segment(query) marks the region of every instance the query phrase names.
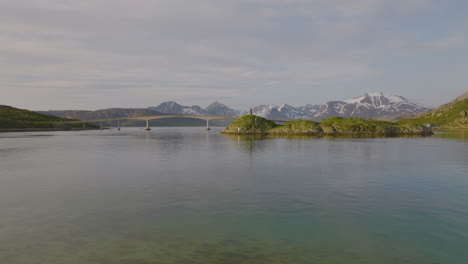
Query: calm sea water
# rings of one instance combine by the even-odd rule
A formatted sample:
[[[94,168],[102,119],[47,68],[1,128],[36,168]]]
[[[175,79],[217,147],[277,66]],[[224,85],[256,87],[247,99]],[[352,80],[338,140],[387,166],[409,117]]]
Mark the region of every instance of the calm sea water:
[[[236,263],[429,263],[468,264],[468,132],[448,132],[422,138],[256,138],[221,135],[218,128],[207,132],[200,128],[155,128],[147,134],[140,128],[124,128],[123,131],[101,131],[0,133],[0,263],[11,264],[53,263],[64,264]]]

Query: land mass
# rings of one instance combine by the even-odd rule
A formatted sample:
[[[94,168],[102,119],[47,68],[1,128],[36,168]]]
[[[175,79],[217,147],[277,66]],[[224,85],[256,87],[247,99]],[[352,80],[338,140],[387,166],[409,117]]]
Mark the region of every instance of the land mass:
[[[224,129],[223,133],[244,134],[263,134],[308,135],[377,135],[388,136],[411,135],[429,135],[433,134],[432,130],[422,125],[406,124],[402,124],[376,120],[367,120],[355,118],[348,118],[336,117],[325,119],[320,122],[306,120],[288,121],[283,125],[279,125],[272,121],[255,115],[246,115],[237,119]]]
[[[435,128],[445,128],[468,129],[468,124],[468,91],[452,101],[431,111],[419,114],[424,109],[419,106],[418,111],[403,111],[403,106],[409,109],[413,104],[402,97],[396,96],[386,97],[381,94],[369,94],[346,101],[346,105],[340,108],[335,105],[327,107],[341,113],[346,109],[355,109],[378,107],[394,110],[389,112],[401,112],[405,113],[396,117],[389,116],[387,120],[375,120],[366,118],[378,118],[367,115],[360,118],[349,116],[332,117],[321,120],[314,120],[308,115],[297,114],[293,116],[303,118],[296,121],[289,121],[280,126],[265,118],[266,112],[252,110],[254,115],[243,116],[230,125],[228,120],[214,120],[210,121],[210,126],[228,126],[224,131],[228,133],[296,134],[337,135],[335,134],[401,135],[405,134],[412,135],[433,133],[425,127]],[[0,105],[0,130],[4,131],[21,130],[67,130],[83,128],[82,123],[73,123],[69,121],[111,119],[121,119],[120,126],[146,126],[145,122],[141,120],[125,120],[125,116],[130,118],[157,115],[164,115],[169,113],[185,115],[198,115],[202,116],[212,113],[222,116],[236,116],[246,113],[241,111],[233,110],[218,102],[212,104],[204,110],[197,106],[187,107],[179,105],[174,102],[168,102],[153,108],[112,108],[93,111],[74,110],[34,112],[9,106]],[[204,126],[206,121],[187,118],[169,118],[163,119],[151,120],[149,126]],[[86,123],[86,129],[94,129],[99,128],[94,124]],[[295,112],[295,110],[285,106],[277,109]],[[290,116],[279,116],[275,119],[290,120]],[[103,122],[103,126],[112,126],[114,121]],[[405,119],[394,122],[389,122],[401,118]],[[400,110],[393,109],[398,104]],[[310,111],[316,108],[307,106]]]
[[[69,121],[77,121],[76,119],[72,119],[62,118],[50,115],[43,114],[27,110],[15,108],[10,106],[0,105],[0,131],[25,131],[32,130],[30,131],[45,130],[70,130],[82,127],[82,123],[63,123]],[[86,123],[87,129],[94,129],[99,128],[95,125],[90,123]]]
[[[340,100],[330,101],[323,104],[309,104],[302,106],[296,107],[286,104],[277,105],[275,104],[266,104],[258,105],[252,108],[253,114],[259,116],[269,119],[284,120],[295,120],[300,119],[318,121],[331,117],[358,118],[371,118],[378,119],[383,116],[394,115],[400,116],[396,120],[402,119],[408,115],[412,115],[429,111],[434,109],[408,100],[402,96],[392,95],[386,95],[379,92],[377,93],[366,93],[365,95],[346,100]],[[188,106],[179,104],[173,101],[167,101],[156,106],[144,108],[112,108],[93,111],[79,110],[60,110],[38,111],[41,113],[53,115],[61,117],[85,120],[91,120],[131,116],[137,116],[163,114],[194,115],[201,116],[234,116],[239,117],[247,114],[247,111],[233,109],[219,102],[215,102],[204,108],[197,105]],[[166,120],[164,124],[154,121],[154,126],[159,125],[185,125],[191,123],[186,120]],[[228,126],[227,121],[213,121],[213,123],[222,126]],[[204,125],[203,122],[192,121],[193,125]],[[136,122],[132,122],[127,125],[134,126]],[[121,122],[122,127],[128,124]]]
[[[425,125],[429,124],[431,126],[439,128],[449,128],[464,129],[468,129],[468,92],[466,92],[454,100],[446,104],[445,104],[434,110],[424,114],[416,118],[403,119],[397,122],[399,124],[406,124]]]

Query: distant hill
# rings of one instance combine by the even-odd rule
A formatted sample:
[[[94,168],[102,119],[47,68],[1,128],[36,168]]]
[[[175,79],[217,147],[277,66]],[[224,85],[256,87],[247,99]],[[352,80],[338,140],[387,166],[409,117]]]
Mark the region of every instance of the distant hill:
[[[247,111],[237,110],[230,108],[225,105],[221,103],[216,101],[211,104],[204,109],[208,115],[219,116],[239,116],[247,114]]]
[[[22,109],[15,108],[10,106],[0,105],[0,129],[5,130],[25,129],[29,129],[62,130],[71,129],[75,127],[81,126],[83,124],[59,124],[56,122],[65,121],[72,121],[71,119],[63,118]],[[91,124],[87,127],[92,127]]]
[[[174,102],[165,102],[156,107],[142,108],[111,108],[92,111],[82,110],[60,110],[38,111],[38,113],[53,115],[58,117],[85,120],[93,120],[132,117],[163,115],[175,114],[186,115],[215,115],[214,111],[226,111],[223,115],[228,115],[230,109],[221,104],[217,105],[213,105],[209,108],[212,112],[208,112],[197,106],[189,107],[180,105]],[[192,118],[163,118],[149,121],[151,126],[205,126],[207,121]],[[146,122],[137,120],[129,120],[121,122],[120,126],[144,126]],[[214,126],[224,126],[233,121],[231,120],[214,120],[209,123]],[[104,122],[105,127],[106,126],[116,125],[116,123],[111,124],[108,122]],[[156,109],[162,110],[158,112]],[[221,116],[220,112],[216,112]]]
[[[40,111],[37,112],[40,113],[51,115],[63,118],[77,119],[82,120],[89,120],[108,119],[113,118],[136,117],[143,116],[160,115],[163,113],[146,108],[110,108],[108,109],[103,109],[94,111],[80,110],[62,110]]]
[[[184,106],[172,101],[167,101],[169,102],[164,102],[159,105],[155,107],[149,107],[149,109],[160,112],[161,113],[173,114],[188,115],[207,115],[207,114],[206,110],[196,105],[194,106]]]
[[[304,106],[295,107],[287,104],[264,104],[256,106],[252,108],[253,114],[262,117],[274,120],[295,120],[299,119],[320,121],[320,120],[332,117],[340,117],[373,118],[375,119],[388,117],[392,121],[397,120],[407,117],[414,117],[422,113],[432,110],[433,109],[409,100],[401,96],[395,95],[386,95],[379,92],[377,93],[366,93],[365,95],[346,100],[336,101],[330,101],[323,104],[308,104]],[[111,118],[118,118],[142,116],[169,114],[190,115],[205,116],[209,115],[222,116],[241,116],[248,113],[244,110],[237,110],[229,107],[219,102],[215,102],[204,108],[197,105],[189,106],[185,106],[172,101],[168,101],[159,104],[159,105],[146,108],[112,108],[93,111],[77,110],[45,111],[38,111],[41,113],[53,115],[66,118],[74,118],[82,120],[93,120]],[[153,126],[200,126],[204,125],[204,120],[174,118],[174,119],[155,120],[151,121]],[[232,120],[214,120],[209,124],[224,126],[231,124]],[[144,122],[134,121],[122,122],[121,125],[137,126],[142,126]]]
[[[425,112],[410,113],[404,114],[388,115],[375,118],[377,120],[385,121],[394,122],[404,119],[412,118],[416,118],[430,111],[427,111]]]
[[[404,119],[397,122],[404,124],[410,123],[415,124],[432,124],[438,126],[442,128],[468,128],[468,91],[463,94],[450,102],[441,106],[434,110],[424,114],[416,118]]]
[[[59,117],[83,120],[88,120],[109,119],[114,118],[137,117],[142,116],[163,115],[162,113],[146,108],[110,108],[106,109],[102,109],[93,111],[83,110],[61,110],[39,111],[41,113],[52,115]],[[128,121],[122,121],[120,125],[123,126],[144,126],[146,122],[135,120],[130,120]],[[116,125],[116,123],[104,122],[104,126],[109,126]]]
[[[421,112],[405,114],[401,114],[384,116],[375,119],[386,121],[396,122],[396,121],[404,119],[413,119],[418,117],[424,114],[430,112],[428,111],[424,112]],[[468,98],[468,91],[467,91],[450,102],[442,105],[437,108],[443,108],[452,105],[457,102]]]
[[[444,108],[455,104],[456,103],[466,99],[468,99],[468,91],[465,91],[464,93],[457,97],[453,100],[450,102],[446,104],[441,105],[439,108]]]
[[[38,113],[53,115],[57,117],[85,120],[111,119],[114,118],[137,117],[143,116],[166,115],[166,113],[162,113],[151,108],[110,108],[106,109],[102,109],[93,111],[81,110],[60,110],[38,111]],[[151,126],[205,126],[206,122],[203,120],[184,118],[169,118],[165,119],[158,119],[149,121]],[[145,126],[145,121],[137,120],[131,120],[125,121],[125,120],[120,123],[121,126],[136,126],[140,127]],[[112,124],[109,122],[103,122],[104,126],[116,126],[115,120]],[[212,122],[214,126],[216,123]]]
[[[167,101],[169,102],[164,102],[154,107],[149,107],[149,109],[168,114],[193,115],[197,115],[201,116],[205,115],[228,116],[239,116],[243,115],[247,113],[247,111],[237,110],[230,108],[225,105],[221,103],[216,101],[212,103],[204,109],[198,105],[188,106],[181,105],[177,103],[172,101]]]

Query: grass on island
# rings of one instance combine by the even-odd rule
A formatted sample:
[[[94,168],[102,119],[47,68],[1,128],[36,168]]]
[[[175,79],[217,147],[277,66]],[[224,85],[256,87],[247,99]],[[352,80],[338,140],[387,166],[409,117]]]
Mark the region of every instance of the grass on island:
[[[250,131],[261,132],[273,129],[274,128],[278,127],[278,125],[274,122],[270,120],[254,115],[245,115],[237,119],[226,128],[226,130],[239,131]]]
[[[224,130],[225,133],[256,133],[279,134],[304,134],[317,135],[354,134],[399,135],[408,134],[406,135],[427,134],[431,134],[431,131],[423,126],[411,124],[401,124],[384,121],[374,120],[368,120],[357,118],[349,118],[335,117],[316,122],[308,120],[287,121],[284,125],[279,125],[272,121],[255,115],[246,115],[237,119]]]

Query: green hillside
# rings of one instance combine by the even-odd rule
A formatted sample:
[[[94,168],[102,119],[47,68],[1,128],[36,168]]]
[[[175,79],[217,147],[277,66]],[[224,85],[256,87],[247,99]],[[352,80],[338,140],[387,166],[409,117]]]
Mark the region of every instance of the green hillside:
[[[412,124],[421,125],[432,124],[437,126],[441,128],[468,128],[468,99],[464,99],[450,104],[444,105],[432,111],[422,115],[416,118],[408,119],[404,119],[397,122],[397,123],[402,124]]]
[[[5,130],[26,130],[30,129],[32,130],[36,129],[45,130],[67,130],[82,126],[82,124],[64,124],[59,122],[66,121],[72,121],[72,119],[68,119],[34,112],[27,110],[15,108],[10,106],[0,105],[0,129]],[[96,127],[95,125],[89,124],[89,128]]]
[[[258,134],[288,134],[293,135],[297,134],[312,135],[344,135],[348,134],[355,135],[386,135],[390,136],[403,135],[425,135],[432,134],[431,130],[421,125],[409,124],[401,124],[383,121],[372,120],[368,120],[353,118],[348,119],[340,117],[335,117],[323,120],[319,123],[313,121],[305,120],[289,121],[284,125],[275,124],[274,122],[258,116],[250,115],[240,117],[236,120],[224,130],[224,133],[249,134],[249,133]]]
[[[225,130],[227,132],[250,132],[254,133],[259,132],[263,132],[279,126],[274,122],[258,116],[252,115],[245,115],[238,118],[228,126]]]
[[[53,116],[34,112],[32,111],[21,109],[16,108],[9,106],[4,105],[0,105],[0,119],[9,120],[23,121],[34,122],[55,122],[57,121],[70,120]]]

